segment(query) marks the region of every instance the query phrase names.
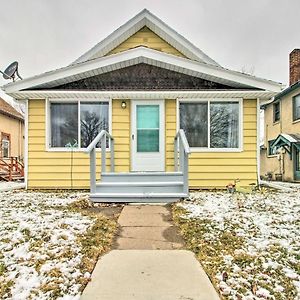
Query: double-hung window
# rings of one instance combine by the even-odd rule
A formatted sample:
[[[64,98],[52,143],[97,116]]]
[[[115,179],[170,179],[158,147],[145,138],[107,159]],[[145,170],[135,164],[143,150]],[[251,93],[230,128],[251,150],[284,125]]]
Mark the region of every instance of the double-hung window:
[[[293,121],[299,120],[300,118],[300,94],[294,97],[293,98]]]
[[[84,101],[70,102],[58,102],[50,102],[50,129],[49,146],[52,148],[62,148],[71,146],[75,148],[86,148],[93,140],[101,130],[109,131],[109,101],[89,102]]]
[[[223,149],[227,151],[231,149],[234,151],[241,148],[240,134],[241,130],[240,101],[220,101],[208,100],[210,101],[192,102],[180,102],[179,107],[180,112],[179,114],[180,128],[184,130],[190,147],[196,149],[213,149],[218,150]]]

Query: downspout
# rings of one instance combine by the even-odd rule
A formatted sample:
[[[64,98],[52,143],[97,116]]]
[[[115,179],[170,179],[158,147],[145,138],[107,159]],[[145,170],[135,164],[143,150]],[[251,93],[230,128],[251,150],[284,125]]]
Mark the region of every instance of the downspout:
[[[260,100],[261,99],[257,98],[257,184],[260,188],[261,181],[260,176]]]

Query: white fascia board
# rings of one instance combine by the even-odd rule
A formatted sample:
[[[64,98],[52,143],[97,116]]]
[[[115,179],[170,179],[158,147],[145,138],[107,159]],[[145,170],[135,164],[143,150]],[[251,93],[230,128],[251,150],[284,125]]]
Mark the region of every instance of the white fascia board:
[[[247,90],[215,91],[211,90],[191,91],[74,91],[70,90],[66,91],[62,90],[35,90],[31,91],[19,91],[10,95],[19,100],[24,99],[43,99],[50,98],[70,100],[79,99],[118,99],[189,99],[190,101],[202,99],[219,99],[226,98],[251,99],[255,101],[258,96],[261,99],[269,99],[275,95],[276,93],[268,91],[254,90]]]
[[[69,82],[76,80],[72,76],[109,66],[113,66],[120,63],[137,59],[142,62],[155,64],[157,61],[169,67],[175,67],[177,72],[192,71],[200,74],[204,74],[213,81],[230,84],[230,82],[278,93],[282,90],[282,85],[278,83],[229,70],[220,67],[193,61],[144,47],[140,47],[126,51],[78,64],[69,66],[55,71],[49,72],[33,77],[15,82],[4,86],[3,89],[8,94],[25,89],[28,89],[48,83],[60,80],[70,78]]]
[[[83,62],[94,58],[98,52],[101,57],[105,55],[110,51],[119,45],[143,27],[146,26],[151,30],[189,58],[198,61],[202,61],[209,64],[218,65],[215,61],[177,32],[161,20],[146,9],[145,9],[116,30],[111,34],[84,54],[77,59],[72,64]],[[163,32],[164,37],[162,37],[160,31]]]

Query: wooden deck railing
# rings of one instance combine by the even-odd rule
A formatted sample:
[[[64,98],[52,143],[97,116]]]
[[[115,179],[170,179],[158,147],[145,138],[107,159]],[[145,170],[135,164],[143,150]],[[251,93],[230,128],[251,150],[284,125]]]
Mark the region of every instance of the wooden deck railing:
[[[15,174],[21,177],[24,177],[24,166],[22,162],[16,157],[11,157],[9,158],[0,158],[0,172],[2,175],[1,177],[6,180],[8,181],[12,181]]]

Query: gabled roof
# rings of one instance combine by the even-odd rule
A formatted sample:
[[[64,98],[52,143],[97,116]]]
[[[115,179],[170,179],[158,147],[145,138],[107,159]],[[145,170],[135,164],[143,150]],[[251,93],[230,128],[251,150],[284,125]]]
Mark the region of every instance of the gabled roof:
[[[24,117],[14,108],[11,105],[1,98],[0,99],[0,115],[1,113],[9,116],[20,120],[24,120]]]
[[[278,148],[282,147],[286,149],[289,154],[292,155],[292,153],[291,149],[288,149],[287,146],[290,147],[293,145],[300,150],[300,134],[292,134],[282,133],[277,136],[277,138],[272,142],[271,146],[270,144],[272,150],[275,152]]]
[[[145,26],[151,30],[188,58],[196,61],[214,65],[218,65],[215,61],[181,35],[174,30],[145,8],[139,13],[123,25],[117,29],[107,37],[77,59],[72,64],[84,62],[92,59],[99,58],[104,56],[142,28]]]
[[[226,69],[219,66],[209,64],[175,56],[151,49],[142,47],[139,47],[108,56],[107,56],[68,66],[63,68],[25,79],[10,83],[2,87],[5,92],[10,95],[22,90],[35,89],[44,89],[53,87],[78,80],[140,63],[144,63],[152,65],[182,73],[242,89],[245,88],[252,88],[269,91],[276,93],[280,92],[282,88],[282,84],[268,80],[259,78],[246,74]]]

